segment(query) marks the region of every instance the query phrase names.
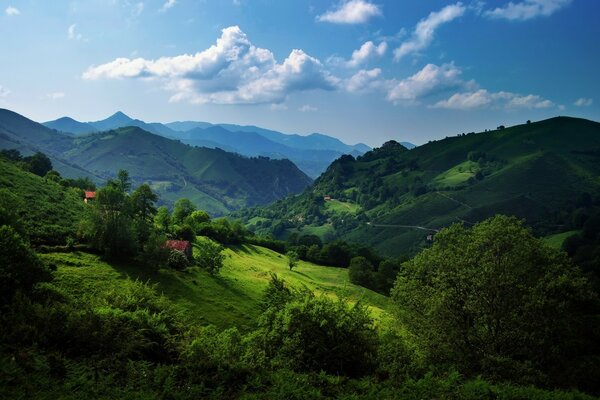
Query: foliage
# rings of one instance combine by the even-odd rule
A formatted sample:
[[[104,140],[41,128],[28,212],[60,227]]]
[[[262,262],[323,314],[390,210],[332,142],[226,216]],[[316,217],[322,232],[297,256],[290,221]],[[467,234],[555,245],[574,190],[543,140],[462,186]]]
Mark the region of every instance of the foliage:
[[[168,260],[168,267],[172,269],[181,271],[187,268],[190,264],[188,259],[186,255],[182,251],[176,250],[172,250],[169,255]]]
[[[293,251],[288,251],[286,254],[287,260],[288,258],[288,265],[290,270],[291,270],[295,267],[296,267],[299,261],[299,256],[297,252]]]
[[[11,226],[3,225],[0,228],[0,307],[9,303],[18,291],[29,293],[37,283],[50,280],[50,272],[46,266],[29,247],[28,245]]]
[[[203,268],[212,275],[216,275],[223,266],[224,256],[221,252],[225,249],[222,246],[216,243],[211,240],[205,240],[197,245],[197,249],[199,250],[198,255],[196,258],[196,262],[199,266]]]
[[[514,381],[563,384],[572,379],[567,370],[577,370],[582,363],[588,363],[590,353],[597,355],[597,349],[590,340],[596,327],[594,305],[597,299],[586,280],[569,261],[565,254],[548,247],[535,237],[514,217],[498,216],[478,224],[471,229],[455,224],[437,234],[433,247],[425,250],[404,265],[393,289],[393,298],[398,306],[400,320],[411,332],[432,365],[450,365],[467,374],[484,374],[495,379],[509,379]],[[565,363],[570,360],[568,369]]]

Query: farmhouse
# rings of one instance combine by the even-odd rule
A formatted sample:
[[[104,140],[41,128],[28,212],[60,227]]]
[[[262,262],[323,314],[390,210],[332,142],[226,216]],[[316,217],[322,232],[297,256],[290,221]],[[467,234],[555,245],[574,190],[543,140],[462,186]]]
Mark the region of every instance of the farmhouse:
[[[324,201],[328,201],[332,200],[331,196],[327,195],[323,197]]]
[[[172,250],[175,250],[180,251],[184,253],[188,259],[192,259],[192,246],[190,242],[185,240],[167,240],[165,244],[166,247]]]
[[[85,191],[85,193],[84,202],[87,203],[95,200],[96,194],[96,192],[94,191]]]

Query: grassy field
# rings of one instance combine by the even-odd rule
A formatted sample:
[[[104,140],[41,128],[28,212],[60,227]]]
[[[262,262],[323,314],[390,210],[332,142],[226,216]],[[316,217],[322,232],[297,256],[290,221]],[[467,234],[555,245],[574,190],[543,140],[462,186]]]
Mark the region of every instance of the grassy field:
[[[333,199],[325,202],[325,210],[331,212],[339,214],[355,214],[360,211],[361,207],[357,204],[348,202],[344,202],[337,200]]]
[[[348,279],[347,270],[337,268],[320,266],[301,261],[293,271],[289,270],[286,257],[265,248],[251,245],[244,245],[225,249],[226,260],[219,276],[211,276],[199,268],[194,267],[185,272],[162,270],[157,272],[145,271],[140,267],[126,264],[107,263],[97,256],[81,252],[44,254],[43,258],[57,265],[55,284],[65,292],[77,297],[97,296],[111,289],[123,287],[129,279],[152,283],[169,299],[189,322],[201,325],[213,324],[220,328],[235,326],[243,330],[253,328],[260,313],[259,304],[270,277],[270,273],[275,273],[282,278],[292,287],[300,289],[305,287],[316,293],[345,299],[351,303],[360,301],[369,306],[374,319],[380,323],[386,322],[390,314],[388,298],[364,288],[351,284]]]
[[[546,244],[554,248],[560,249],[561,248],[563,243],[567,238],[576,234],[580,232],[577,230],[571,230],[573,231],[569,231],[556,234],[548,236],[543,239]]]

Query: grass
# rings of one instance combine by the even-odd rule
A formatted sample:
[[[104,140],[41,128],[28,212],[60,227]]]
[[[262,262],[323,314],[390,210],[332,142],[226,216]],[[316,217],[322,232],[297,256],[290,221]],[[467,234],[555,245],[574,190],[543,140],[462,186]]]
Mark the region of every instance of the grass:
[[[333,199],[325,202],[325,210],[331,212],[338,214],[347,214],[349,213],[354,215],[359,212],[361,208],[358,204],[347,202],[343,202],[339,200]]]
[[[293,271],[289,270],[286,257],[268,249],[252,245],[243,245],[225,249],[225,265],[218,276],[212,276],[196,266],[182,273],[170,270],[148,271],[137,265],[111,263],[101,260],[98,256],[80,252],[43,254],[46,260],[57,265],[54,284],[76,298],[88,298],[115,288],[124,288],[131,279],[157,284],[157,289],[167,297],[189,322],[200,325],[213,324],[220,328],[237,327],[242,330],[249,330],[255,326],[263,291],[267,287],[271,273],[275,273],[286,281],[290,286],[298,289],[307,288],[315,293],[344,299],[351,303],[359,301],[368,306],[377,323],[384,323],[390,317],[390,306],[386,297],[362,287],[351,284],[348,279],[347,270],[331,267],[320,266],[301,261]]]
[[[547,236],[547,237],[543,238],[544,242],[549,246],[558,249],[562,248],[562,244],[567,238],[572,236],[580,232],[580,231],[576,230],[572,230],[570,231],[564,232]]]
[[[470,161],[466,161],[459,164],[442,173],[435,178],[432,183],[437,186],[440,187],[448,186],[452,187],[462,185],[467,183],[468,179],[474,176],[479,169],[477,163]]]

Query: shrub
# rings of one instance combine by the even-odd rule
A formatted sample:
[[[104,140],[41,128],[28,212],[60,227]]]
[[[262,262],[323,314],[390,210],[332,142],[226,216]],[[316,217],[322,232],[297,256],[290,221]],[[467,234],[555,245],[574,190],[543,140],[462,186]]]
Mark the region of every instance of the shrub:
[[[189,262],[187,257],[182,251],[176,250],[171,250],[168,260],[168,264],[169,268],[177,270],[184,270],[189,266]]]

